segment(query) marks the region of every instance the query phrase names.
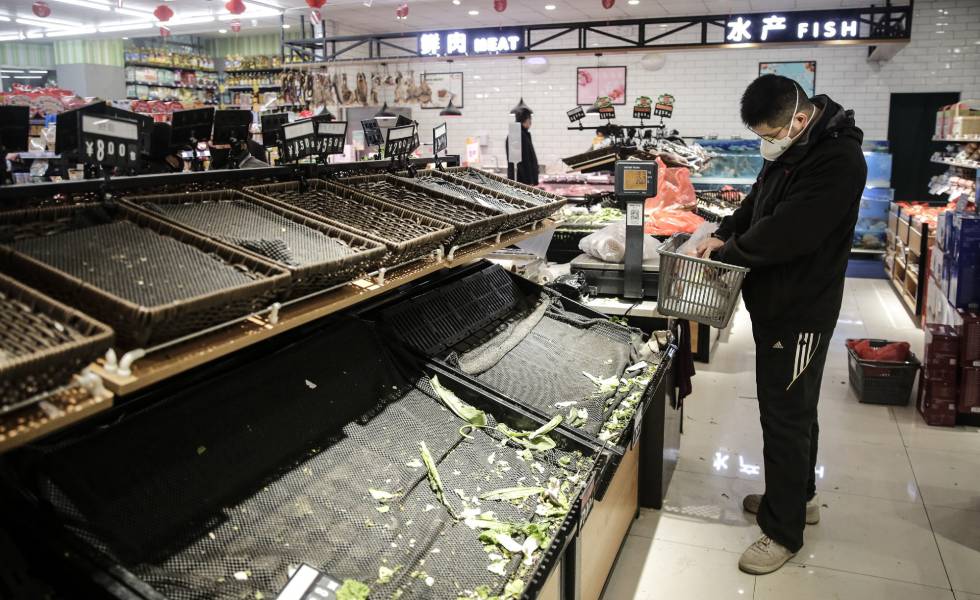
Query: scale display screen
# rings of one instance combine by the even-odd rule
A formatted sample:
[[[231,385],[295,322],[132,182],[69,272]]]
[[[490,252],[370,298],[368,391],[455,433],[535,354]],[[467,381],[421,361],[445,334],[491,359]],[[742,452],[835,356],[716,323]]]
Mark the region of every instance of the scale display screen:
[[[643,199],[656,195],[657,183],[657,164],[652,161],[620,161],[616,163],[615,176],[615,190],[616,196],[628,199]]]

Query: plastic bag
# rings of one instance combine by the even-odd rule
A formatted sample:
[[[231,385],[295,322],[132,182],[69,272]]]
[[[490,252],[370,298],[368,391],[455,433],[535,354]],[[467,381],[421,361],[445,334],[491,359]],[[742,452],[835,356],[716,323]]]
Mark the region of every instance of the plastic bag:
[[[657,196],[646,199],[645,210],[668,209],[679,210],[695,208],[697,203],[696,195],[690,177],[690,169],[683,167],[667,167],[659,157],[656,160],[658,167]]]
[[[673,209],[656,209],[647,211],[644,227],[645,234],[660,236],[668,236],[678,233],[693,233],[705,222],[703,218],[689,211]]]
[[[910,346],[908,342],[891,342],[878,347],[873,346],[869,340],[863,339],[857,340],[850,340],[847,345],[856,352],[859,358],[866,360],[885,362],[905,362],[909,359],[910,351]]]
[[[623,263],[625,254],[625,242],[626,226],[625,222],[617,222],[606,227],[581,239],[579,243],[579,249],[585,253],[604,262]],[[651,262],[659,266],[659,255],[657,251],[661,245],[659,241],[647,235],[644,235],[643,244],[643,262]]]
[[[687,241],[678,248],[678,253],[693,256],[697,245],[702,241],[710,237],[718,228],[718,224],[705,222],[698,227]]]

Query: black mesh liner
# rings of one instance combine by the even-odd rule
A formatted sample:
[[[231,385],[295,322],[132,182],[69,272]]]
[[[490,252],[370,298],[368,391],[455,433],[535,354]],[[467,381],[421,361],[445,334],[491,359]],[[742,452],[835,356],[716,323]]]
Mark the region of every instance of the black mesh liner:
[[[44,313],[33,309],[22,301],[15,299],[0,291],[0,345],[0,364],[9,361],[47,349],[83,340],[87,337],[69,325],[64,324]]]
[[[500,193],[516,197],[528,203],[535,205],[549,204],[555,201],[555,199],[545,194],[536,194],[519,186],[511,185],[489,176],[471,168],[460,168],[447,171],[451,176],[484,186]]]
[[[436,461],[450,501],[458,512],[465,506],[456,489],[469,499],[490,490],[569,476],[558,460],[571,461],[570,470],[591,468],[591,460],[557,449],[536,455],[538,468],[522,461],[495,431],[477,430],[468,441],[458,432],[463,422],[436,401],[426,379],[413,376],[414,384],[401,375],[373,330],[363,322],[347,320],[262,359],[261,368],[247,363],[90,434],[46,448],[40,446],[35,479],[39,496],[53,506],[56,515],[99,557],[120,564],[169,599],[274,597],[287,581],[290,568],[305,562],[338,579],[354,578],[371,586],[373,598],[388,598],[401,589],[405,598],[456,598],[461,591],[485,585],[498,594],[509,578],[488,572],[489,558],[475,530],[453,519],[430,490],[418,447],[423,440]],[[534,519],[534,501],[521,504],[483,501],[480,510],[493,510],[499,520],[522,522]],[[369,487],[402,495],[381,513]],[[388,584],[376,582],[381,566],[398,570]],[[519,569],[519,554],[509,563],[508,574]]]
[[[443,192],[485,207],[498,210],[505,213],[510,214],[527,209],[527,205],[501,198],[496,197],[442,178],[423,174],[411,179],[409,181],[427,188]]]
[[[204,232],[218,239],[242,247],[289,266],[304,266],[355,254],[359,251],[341,240],[249,202],[238,200],[222,200],[181,204],[147,204],[146,207],[171,219]]]
[[[112,223],[83,226],[52,235],[25,238],[14,241],[9,245],[16,250],[65,272],[111,294],[144,306],[157,306],[246,284],[255,280],[253,275],[225,262],[217,256],[129,221],[117,221]]]
[[[616,405],[610,401],[612,389],[603,393],[585,373],[601,379],[620,377],[635,358],[640,336],[639,331],[614,324],[604,319],[591,319],[563,310],[561,296],[545,291],[539,298],[527,297],[517,288],[511,276],[498,266],[492,266],[424,294],[404,301],[382,312],[382,319],[398,338],[427,355],[445,358],[454,366],[512,398],[549,416],[560,415],[567,417],[572,408],[588,410],[587,421],[579,427],[595,437]]]
[[[461,204],[454,204],[441,198],[430,195],[405,185],[400,185],[397,179],[393,181],[388,179],[359,181],[355,179],[339,180],[338,183],[391,202],[396,205],[437,217],[441,220],[454,224],[461,223],[470,223],[487,219],[488,214],[475,207],[470,208]]]

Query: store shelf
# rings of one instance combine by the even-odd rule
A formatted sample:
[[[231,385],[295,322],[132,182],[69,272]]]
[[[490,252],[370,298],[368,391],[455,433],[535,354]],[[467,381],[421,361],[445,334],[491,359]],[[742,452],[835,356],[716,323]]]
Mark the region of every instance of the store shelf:
[[[254,86],[250,85],[227,85],[225,89],[229,91],[252,90],[256,88],[260,89],[281,89],[282,86],[278,84],[267,84],[263,85]]]
[[[941,164],[957,167],[969,169],[980,169],[980,163],[972,162],[974,163],[956,161],[951,159],[943,159],[941,158],[937,159],[933,158],[930,162]]]
[[[126,85],[142,85],[150,87],[158,87],[176,89],[201,90],[216,90],[218,85],[208,85],[204,86],[198,85],[183,85],[134,81],[126,81]]]
[[[79,385],[72,385],[50,394],[38,403],[0,415],[0,453],[14,449],[40,437],[46,435],[108,409],[113,405],[113,395],[105,390],[94,394]]]
[[[252,74],[272,72],[281,72],[285,67],[268,67],[266,68],[242,69],[226,69],[224,74]]]
[[[171,65],[155,64],[151,63],[135,62],[126,61],[124,66],[131,67],[160,68],[161,69],[187,71],[191,71],[213,73],[217,73],[216,69],[211,69],[192,67],[183,67]]]
[[[278,314],[278,322],[274,325],[266,318],[254,317],[153,353],[133,364],[132,375],[124,376],[109,372],[100,365],[92,365],[93,370],[102,377],[106,387],[117,395],[127,395],[248,346],[337,312],[411,282],[442,269],[453,268],[474,262],[497,250],[553,229],[559,224],[548,219],[535,228],[525,227],[463,248],[450,260],[424,259],[386,273],[385,282],[380,285],[365,279],[355,281],[330,291],[282,308]]]

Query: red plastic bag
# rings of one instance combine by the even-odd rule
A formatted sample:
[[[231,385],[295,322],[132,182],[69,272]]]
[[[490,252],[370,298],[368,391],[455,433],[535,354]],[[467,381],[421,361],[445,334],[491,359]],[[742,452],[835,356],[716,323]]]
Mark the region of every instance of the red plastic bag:
[[[880,347],[873,347],[870,341],[865,339],[848,341],[848,345],[861,359],[884,362],[904,362],[908,360],[910,353],[910,345],[906,342],[892,342]]]
[[[690,169],[683,167],[667,168],[659,156],[656,160],[658,167],[658,177],[657,196],[646,199],[645,206],[647,211],[660,208],[667,209],[695,209],[697,202],[695,192],[690,177]]]
[[[673,209],[661,209],[647,210],[644,225],[644,232],[649,235],[662,236],[668,236],[678,233],[692,233],[704,222],[703,218],[689,211]]]

